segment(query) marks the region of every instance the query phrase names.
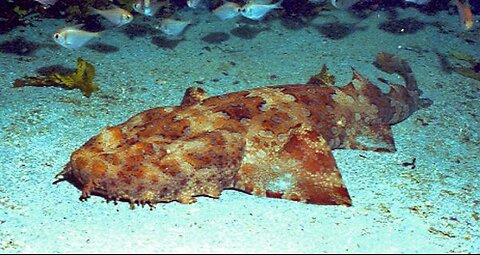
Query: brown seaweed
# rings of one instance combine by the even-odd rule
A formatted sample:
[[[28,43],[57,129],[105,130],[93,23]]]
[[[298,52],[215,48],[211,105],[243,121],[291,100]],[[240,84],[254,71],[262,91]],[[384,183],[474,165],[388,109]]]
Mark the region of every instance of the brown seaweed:
[[[478,61],[471,55],[462,51],[454,50],[449,53],[449,57],[450,57],[457,60],[464,61],[465,61],[471,64],[471,65],[475,65]]]
[[[465,77],[474,79],[480,81],[480,61],[476,59],[471,55],[467,53],[460,51],[451,51],[448,56],[452,59],[458,61],[453,68],[453,71]],[[464,65],[459,62],[466,62],[470,65]]]
[[[441,70],[446,73],[450,74],[452,73],[454,68],[448,59],[449,58],[445,55],[435,50],[435,54],[437,55],[439,62]]]
[[[476,72],[473,68],[462,66],[458,66],[460,67],[455,67],[454,66],[453,71],[465,77],[474,79],[480,81],[480,72]]]
[[[24,77],[23,79],[19,79],[15,80],[14,84],[14,88],[27,86],[48,87],[52,86],[55,87],[61,87],[67,89],[77,89],[81,90],[84,96],[89,97],[91,96],[92,92],[98,91],[98,87],[93,81],[95,74],[95,69],[93,65],[87,62],[80,58],[77,58],[77,69],[75,72],[68,74],[60,74],[55,72],[50,74],[46,76],[34,77]]]

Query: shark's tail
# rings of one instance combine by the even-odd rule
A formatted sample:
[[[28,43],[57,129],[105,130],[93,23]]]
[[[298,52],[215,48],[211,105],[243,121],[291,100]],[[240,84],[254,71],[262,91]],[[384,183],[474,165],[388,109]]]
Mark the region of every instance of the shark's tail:
[[[393,113],[388,121],[391,124],[395,124],[407,118],[418,109],[425,108],[429,106],[433,103],[431,99],[419,97],[424,93],[418,88],[416,80],[408,62],[392,54],[384,52],[381,52],[377,54],[374,65],[379,69],[390,74],[395,73],[401,76],[405,81],[405,86],[396,84],[386,81],[390,86],[391,90],[387,95],[390,99],[390,104]]]

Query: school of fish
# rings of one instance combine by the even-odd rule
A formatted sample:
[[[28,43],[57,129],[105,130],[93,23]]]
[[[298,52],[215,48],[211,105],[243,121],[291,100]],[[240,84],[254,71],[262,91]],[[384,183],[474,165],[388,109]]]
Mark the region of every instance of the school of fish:
[[[213,10],[212,13],[221,20],[226,20],[235,18],[241,16],[251,20],[259,21],[263,20],[266,15],[273,10],[282,8],[283,0],[274,2],[271,0],[250,0],[243,6],[233,2],[226,1],[221,5]],[[53,34],[53,40],[60,45],[68,49],[77,50],[81,48],[91,40],[100,37],[101,32],[90,32],[81,29],[82,24],[62,28]],[[92,14],[99,15],[110,22],[115,27],[120,27],[130,23],[134,20],[134,15],[128,11],[114,5],[109,9],[101,10],[91,7]],[[173,37],[181,36],[187,27],[192,24],[192,20],[185,20],[170,18],[164,18],[154,27],[168,36]],[[137,0],[132,6],[133,10],[142,15],[153,18],[160,9],[165,6],[165,2],[157,0]],[[475,21],[468,0],[452,0],[457,8],[461,23],[462,29],[467,30],[472,29]],[[338,9],[348,9],[362,0],[330,0],[331,5]],[[188,0],[186,4],[190,8],[198,8],[208,0]],[[59,0],[35,0],[47,8],[56,4]],[[430,0],[403,0],[406,2],[421,5],[429,4]],[[315,4],[327,2],[325,0],[308,0]]]

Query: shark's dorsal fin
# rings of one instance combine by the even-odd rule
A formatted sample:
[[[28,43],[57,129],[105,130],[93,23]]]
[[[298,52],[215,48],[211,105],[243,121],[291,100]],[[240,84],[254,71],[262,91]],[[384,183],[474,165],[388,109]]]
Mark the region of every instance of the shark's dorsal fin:
[[[181,103],[182,106],[191,105],[199,103],[206,99],[208,97],[205,91],[202,89],[198,87],[189,87],[185,92],[183,99]]]

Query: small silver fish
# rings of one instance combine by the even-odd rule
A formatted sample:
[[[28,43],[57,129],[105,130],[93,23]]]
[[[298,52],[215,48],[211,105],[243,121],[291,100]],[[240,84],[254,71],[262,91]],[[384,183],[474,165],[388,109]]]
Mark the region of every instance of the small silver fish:
[[[247,2],[249,3],[264,4],[271,4],[272,2],[272,0],[251,0]]]
[[[190,23],[191,25],[191,21],[184,21],[172,19],[166,19],[162,20],[159,26],[155,27],[160,30],[164,33],[170,36],[177,36],[181,34]]]
[[[240,10],[241,15],[249,19],[256,20],[260,20],[269,12],[274,9],[278,8],[282,8],[281,6],[282,0],[274,4],[259,4],[254,1],[252,1],[243,6]]]
[[[132,5],[133,9],[137,12],[146,16],[155,16],[156,12],[158,11],[161,6],[162,8],[163,3],[161,3],[156,0],[138,0],[137,2]]]
[[[344,9],[344,10],[349,8],[361,0],[331,0],[331,3],[335,8],[340,9]]]
[[[202,1],[203,0],[188,0],[187,2],[187,6],[191,8],[197,8]]]
[[[431,1],[429,0],[404,0],[407,2],[416,3],[414,4],[423,5],[427,4]]]
[[[58,0],[35,0],[35,1],[40,3],[41,4],[46,8],[48,8],[54,5]]]
[[[240,15],[239,10],[240,12],[240,7],[238,4],[231,2],[225,2],[224,4],[220,6],[213,10],[214,15],[221,19],[221,20],[225,20],[234,18]]]
[[[67,27],[63,28],[56,32],[53,36],[53,40],[60,45],[68,49],[72,49],[76,50],[80,48],[92,39],[100,36],[100,32],[90,32],[79,29],[84,25],[80,24],[71,27]]]
[[[103,10],[96,9],[92,7],[91,8],[92,12],[96,14],[100,15],[111,22],[113,24],[117,26],[121,26],[130,23],[133,19],[133,15],[129,12],[123,9],[116,6],[115,5],[113,9]]]

